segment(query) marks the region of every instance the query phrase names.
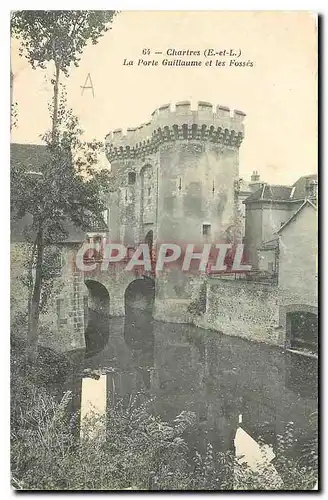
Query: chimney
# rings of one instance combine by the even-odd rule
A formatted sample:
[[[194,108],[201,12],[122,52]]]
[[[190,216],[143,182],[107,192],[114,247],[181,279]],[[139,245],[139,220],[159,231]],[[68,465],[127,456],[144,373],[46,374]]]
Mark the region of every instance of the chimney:
[[[306,185],[306,197],[312,201],[317,202],[317,192],[318,184],[317,180],[310,180],[312,181],[308,181]]]
[[[252,193],[253,193],[259,189],[263,184],[260,180],[260,176],[258,172],[259,171],[254,170],[251,176],[251,181],[249,184],[249,188]]]
[[[254,170],[251,176],[251,180],[252,184],[254,182],[259,182],[260,180],[260,176],[258,172],[259,171]]]

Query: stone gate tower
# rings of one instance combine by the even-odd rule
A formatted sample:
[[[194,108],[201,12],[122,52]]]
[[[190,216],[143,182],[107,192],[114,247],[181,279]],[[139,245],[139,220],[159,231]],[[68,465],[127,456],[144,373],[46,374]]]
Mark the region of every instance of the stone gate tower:
[[[239,237],[237,204],[239,169],[239,150],[244,134],[243,120],[246,114],[240,111],[230,112],[229,108],[218,105],[213,113],[213,104],[206,102],[198,102],[198,109],[192,111],[190,101],[177,102],[173,111],[169,104],[160,107],[153,112],[150,121],[136,128],[129,128],[125,135],[119,128],[106,136],[106,155],[112,166],[113,192],[110,201],[110,237],[112,241],[121,242],[127,245],[148,241],[153,242],[188,243],[201,244],[205,242],[217,243],[238,241]]]

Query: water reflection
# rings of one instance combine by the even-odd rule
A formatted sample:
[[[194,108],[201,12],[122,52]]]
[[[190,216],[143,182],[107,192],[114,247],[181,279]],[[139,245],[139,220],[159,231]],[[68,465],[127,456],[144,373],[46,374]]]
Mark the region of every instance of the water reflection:
[[[192,458],[197,451],[205,452],[207,443],[211,442],[215,451],[231,451],[237,455],[245,455],[246,461],[257,464],[259,457],[258,440],[262,437],[270,453],[274,454],[277,434],[282,434],[288,422],[292,421],[299,441],[303,443],[313,437],[309,416],[317,409],[317,394],[315,388],[317,376],[317,363],[315,359],[307,358],[270,346],[251,343],[236,337],[230,337],[207,331],[188,325],[169,324],[153,321],[150,309],[142,309],[142,300],[126,308],[125,319],[111,318],[107,323],[108,341],[104,349],[85,360],[85,368],[107,369],[106,382],[101,387],[103,405],[106,398],[107,409],[118,401],[127,406],[132,397],[138,393],[153,397],[153,412],[161,416],[163,420],[171,421],[182,411],[193,411],[197,418],[196,429],[185,436]],[[94,390],[87,390],[84,383],[82,392],[88,392],[90,398],[96,394]],[[82,395],[82,407],[87,404],[88,396]],[[302,453],[300,448],[294,453]]]
[[[90,356],[103,349],[108,341],[109,333],[109,306],[110,300],[108,292],[104,285],[94,280],[86,280],[85,284],[88,290],[88,297],[84,304],[84,320],[87,325],[85,333],[86,349],[86,356]]]
[[[100,313],[93,310],[89,308],[88,315],[88,322],[87,327],[85,332],[86,350],[86,357],[93,357],[96,353],[101,352],[108,342],[110,329],[109,324],[110,319],[107,314]]]
[[[151,386],[151,371],[154,366],[154,338],[152,313],[146,311],[140,314],[140,310],[130,309],[127,314],[124,324],[124,339],[130,350],[134,369],[140,376],[145,389],[150,390]]]
[[[81,405],[80,428],[80,436],[83,438],[86,433],[90,436],[90,425],[87,424],[93,416],[105,416],[107,408],[106,399],[107,401],[107,392],[106,375],[101,375],[98,379],[88,378],[83,378],[82,385]],[[98,427],[92,429],[95,435],[101,431],[103,431],[105,436],[105,429],[104,427],[100,429]],[[102,422],[97,419],[97,423]]]

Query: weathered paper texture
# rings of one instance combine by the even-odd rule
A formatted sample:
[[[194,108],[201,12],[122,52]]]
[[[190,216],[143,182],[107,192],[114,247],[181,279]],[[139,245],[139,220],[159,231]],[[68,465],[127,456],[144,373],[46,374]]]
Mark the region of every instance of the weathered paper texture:
[[[67,151],[53,134],[47,147],[43,135],[57,129],[47,106],[52,103],[56,85],[53,59],[34,70],[25,56],[19,56],[20,39],[13,37],[11,55],[12,128],[11,133],[12,240],[11,267],[12,392],[13,424],[12,465],[13,487],[18,489],[129,490],[311,490],[317,483],[317,371],[318,341],[317,266],[318,18],[311,12],[121,11],[113,19],[110,31],[83,49],[76,67],[71,64],[66,76],[60,71],[59,94],[66,88],[67,104],[78,118],[84,144],[96,139],[102,145],[94,166],[109,172],[109,190],[103,184],[97,192],[103,203],[90,226],[79,225],[80,214],[90,215],[90,198],[68,178],[77,208],[63,201],[68,170],[57,170]],[[35,336],[31,335],[31,303],[37,303],[38,264],[41,270],[41,308]],[[77,166],[81,149],[70,141],[70,165]],[[71,130],[68,120],[57,123],[59,141]],[[42,462],[45,453],[48,457],[36,475],[30,463]],[[111,263],[113,242],[120,257]],[[77,256],[84,243],[88,246],[82,260]],[[49,164],[54,175],[46,181]],[[54,216],[45,215],[51,203]],[[44,262],[37,261],[40,247]],[[63,224],[66,236],[57,233]],[[55,230],[49,222],[59,220]],[[52,194],[58,189],[58,204]],[[28,458],[24,463],[21,448]]]

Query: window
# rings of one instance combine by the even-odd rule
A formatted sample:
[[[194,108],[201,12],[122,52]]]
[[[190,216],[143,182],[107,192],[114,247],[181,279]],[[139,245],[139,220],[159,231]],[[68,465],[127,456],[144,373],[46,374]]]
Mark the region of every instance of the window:
[[[64,301],[62,298],[58,298],[60,299],[57,299],[57,327],[58,329],[62,326],[67,324],[67,318],[65,314],[65,308]]]
[[[211,225],[209,224],[203,224],[202,228],[202,232],[203,236],[210,236],[211,232]]]
[[[129,205],[129,204],[133,203],[133,194],[134,189],[127,187],[122,190],[122,194],[124,202],[124,205]]]
[[[127,259],[131,259],[132,258],[134,253],[135,253],[135,251],[134,247],[128,246],[127,249]]]
[[[135,184],[136,180],[136,173],[134,172],[129,172],[128,175],[128,184],[131,185]]]
[[[152,195],[151,194],[151,187],[148,187],[148,196]]]

